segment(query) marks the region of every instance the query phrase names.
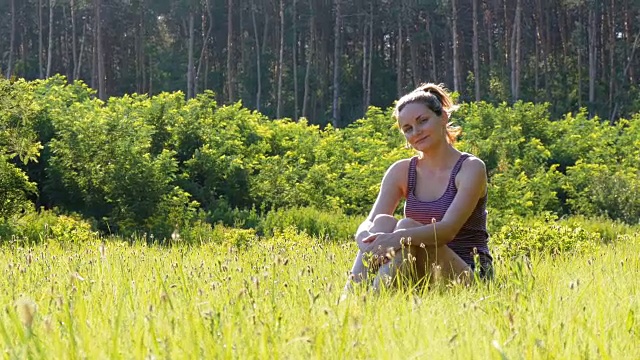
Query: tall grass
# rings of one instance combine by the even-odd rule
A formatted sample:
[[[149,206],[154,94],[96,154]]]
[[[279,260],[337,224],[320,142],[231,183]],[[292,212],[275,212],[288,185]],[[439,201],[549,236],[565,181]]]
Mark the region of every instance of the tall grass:
[[[616,243],[598,246],[593,252],[579,254],[545,255],[507,259],[497,264],[497,276],[493,282],[441,288],[420,293],[403,290],[376,295],[361,287],[340,303],[339,298],[356,248],[354,243],[340,244],[321,241],[293,231],[284,231],[242,250],[223,244],[163,247],[149,246],[143,243],[90,241],[85,244],[50,241],[33,247],[6,244],[0,248],[1,289],[0,343],[7,358],[315,358],[426,358],[430,359],[553,358],[565,359],[588,358],[632,359],[640,357],[640,258],[640,238],[636,236]]]

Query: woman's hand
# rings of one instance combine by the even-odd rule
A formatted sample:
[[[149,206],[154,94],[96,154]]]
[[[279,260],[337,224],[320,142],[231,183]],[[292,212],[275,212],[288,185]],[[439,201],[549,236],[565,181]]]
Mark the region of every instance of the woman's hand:
[[[395,256],[395,253],[400,250],[402,246],[401,241],[402,237],[401,232],[397,231],[392,233],[376,233],[371,235],[363,240],[363,244],[368,244],[368,245],[363,252],[371,253],[374,260],[378,262],[378,264],[382,264],[386,263]]]

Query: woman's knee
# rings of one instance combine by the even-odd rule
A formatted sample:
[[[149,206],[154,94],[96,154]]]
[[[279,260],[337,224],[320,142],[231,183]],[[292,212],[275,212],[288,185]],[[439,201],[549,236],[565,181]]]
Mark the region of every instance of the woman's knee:
[[[375,217],[371,226],[369,230],[372,233],[381,232],[388,233],[392,232],[396,227],[398,220],[391,215],[385,214],[379,214],[375,216]]]
[[[404,218],[397,221],[395,228],[395,230],[407,229],[422,226],[422,224],[421,223],[410,218]]]

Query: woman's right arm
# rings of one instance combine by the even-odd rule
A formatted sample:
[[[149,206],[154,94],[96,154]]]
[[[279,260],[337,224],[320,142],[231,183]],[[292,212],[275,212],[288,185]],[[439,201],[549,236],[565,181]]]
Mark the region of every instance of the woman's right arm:
[[[378,196],[367,218],[361,223],[356,232],[355,239],[361,251],[365,247],[369,247],[369,244],[363,244],[361,241],[372,235],[369,231],[376,216],[380,214],[385,214],[392,215],[403,196],[406,191],[407,172],[409,159],[405,159],[396,162],[389,167],[383,178]]]

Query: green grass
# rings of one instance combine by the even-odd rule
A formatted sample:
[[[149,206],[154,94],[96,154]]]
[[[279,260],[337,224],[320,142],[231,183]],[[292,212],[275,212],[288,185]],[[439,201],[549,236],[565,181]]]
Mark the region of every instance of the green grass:
[[[286,233],[258,242],[243,251],[223,245],[158,247],[109,241],[101,252],[101,243],[61,244],[54,241],[32,247],[5,245],[0,248],[0,305],[0,344],[5,358],[172,358],[327,358],[516,359],[527,358],[588,359],[636,359],[640,357],[640,238],[636,236],[613,244],[599,246],[594,253],[501,260],[497,263],[497,276],[493,283],[439,288],[421,294],[403,291],[375,295],[361,288],[343,302],[338,302],[356,246],[318,241],[304,235]]]

